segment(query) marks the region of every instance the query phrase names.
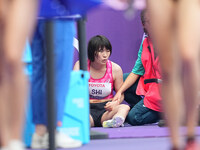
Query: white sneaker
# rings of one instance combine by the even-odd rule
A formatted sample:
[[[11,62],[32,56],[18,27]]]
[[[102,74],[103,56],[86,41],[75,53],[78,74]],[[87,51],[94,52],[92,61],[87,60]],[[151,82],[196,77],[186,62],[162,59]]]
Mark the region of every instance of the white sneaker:
[[[10,141],[7,149],[10,150],[25,150],[25,147],[22,141],[17,140],[14,140]]]
[[[1,147],[0,150],[8,150],[8,147]]]
[[[82,144],[82,142],[78,140],[73,139],[66,134],[61,132],[57,132],[56,137],[56,146],[60,148],[76,148],[81,146]]]
[[[79,147],[83,144],[82,143],[81,141],[72,139],[72,138],[65,134],[60,132],[57,132],[56,135],[56,147],[63,148],[74,148]],[[31,148],[36,149],[47,149],[49,146],[48,141],[49,143],[48,138],[49,136],[47,132],[44,136],[39,136],[38,134],[34,133],[32,139]]]
[[[124,124],[123,126],[124,120],[124,118],[120,117],[116,117],[110,120],[104,121],[102,126],[105,128],[114,128],[122,126],[123,128]]]
[[[32,137],[31,148],[36,149],[47,149],[49,144],[48,143],[48,133],[46,133],[42,136],[41,136],[36,133],[34,133]]]

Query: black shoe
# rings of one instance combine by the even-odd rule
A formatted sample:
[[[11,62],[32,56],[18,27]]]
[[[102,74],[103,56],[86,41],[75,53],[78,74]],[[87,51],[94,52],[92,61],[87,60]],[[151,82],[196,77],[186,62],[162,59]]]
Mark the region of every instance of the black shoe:
[[[159,120],[158,125],[160,127],[165,127],[166,125],[166,121],[164,120]]]

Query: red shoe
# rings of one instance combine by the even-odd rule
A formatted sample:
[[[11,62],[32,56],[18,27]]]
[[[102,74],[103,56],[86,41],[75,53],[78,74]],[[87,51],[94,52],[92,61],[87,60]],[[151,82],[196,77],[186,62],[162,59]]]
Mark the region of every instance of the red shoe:
[[[187,142],[186,146],[185,146],[184,150],[200,150],[199,144],[194,140],[195,141],[191,141]]]
[[[171,150],[179,150],[181,149],[175,148],[171,148]]]

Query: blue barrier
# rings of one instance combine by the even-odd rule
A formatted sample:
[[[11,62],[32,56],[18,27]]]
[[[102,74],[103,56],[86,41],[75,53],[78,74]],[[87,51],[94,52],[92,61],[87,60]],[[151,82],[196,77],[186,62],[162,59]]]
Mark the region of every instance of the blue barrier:
[[[72,71],[71,73],[70,82],[70,86],[69,91],[66,98],[64,115],[63,119],[62,126],[57,129],[67,134],[73,138],[82,141],[83,145],[88,143],[90,139],[90,135],[89,131],[90,127],[89,118],[89,91],[88,84],[89,74],[87,71],[83,71],[79,70],[81,71]]]

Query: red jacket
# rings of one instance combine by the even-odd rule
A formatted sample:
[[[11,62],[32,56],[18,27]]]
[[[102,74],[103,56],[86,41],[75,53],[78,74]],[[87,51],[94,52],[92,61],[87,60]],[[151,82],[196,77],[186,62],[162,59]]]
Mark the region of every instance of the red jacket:
[[[146,79],[150,79],[154,78],[161,79],[161,71],[160,66],[159,59],[157,56],[155,59],[154,54],[154,49],[152,43],[148,37],[144,39],[143,44],[143,49],[141,57],[141,60],[145,71],[144,75],[140,77],[140,78],[136,92],[139,95],[143,95],[144,97],[144,104],[147,108],[152,109],[152,110],[161,112],[161,103],[160,88],[160,84],[155,82],[144,84],[144,80]]]

